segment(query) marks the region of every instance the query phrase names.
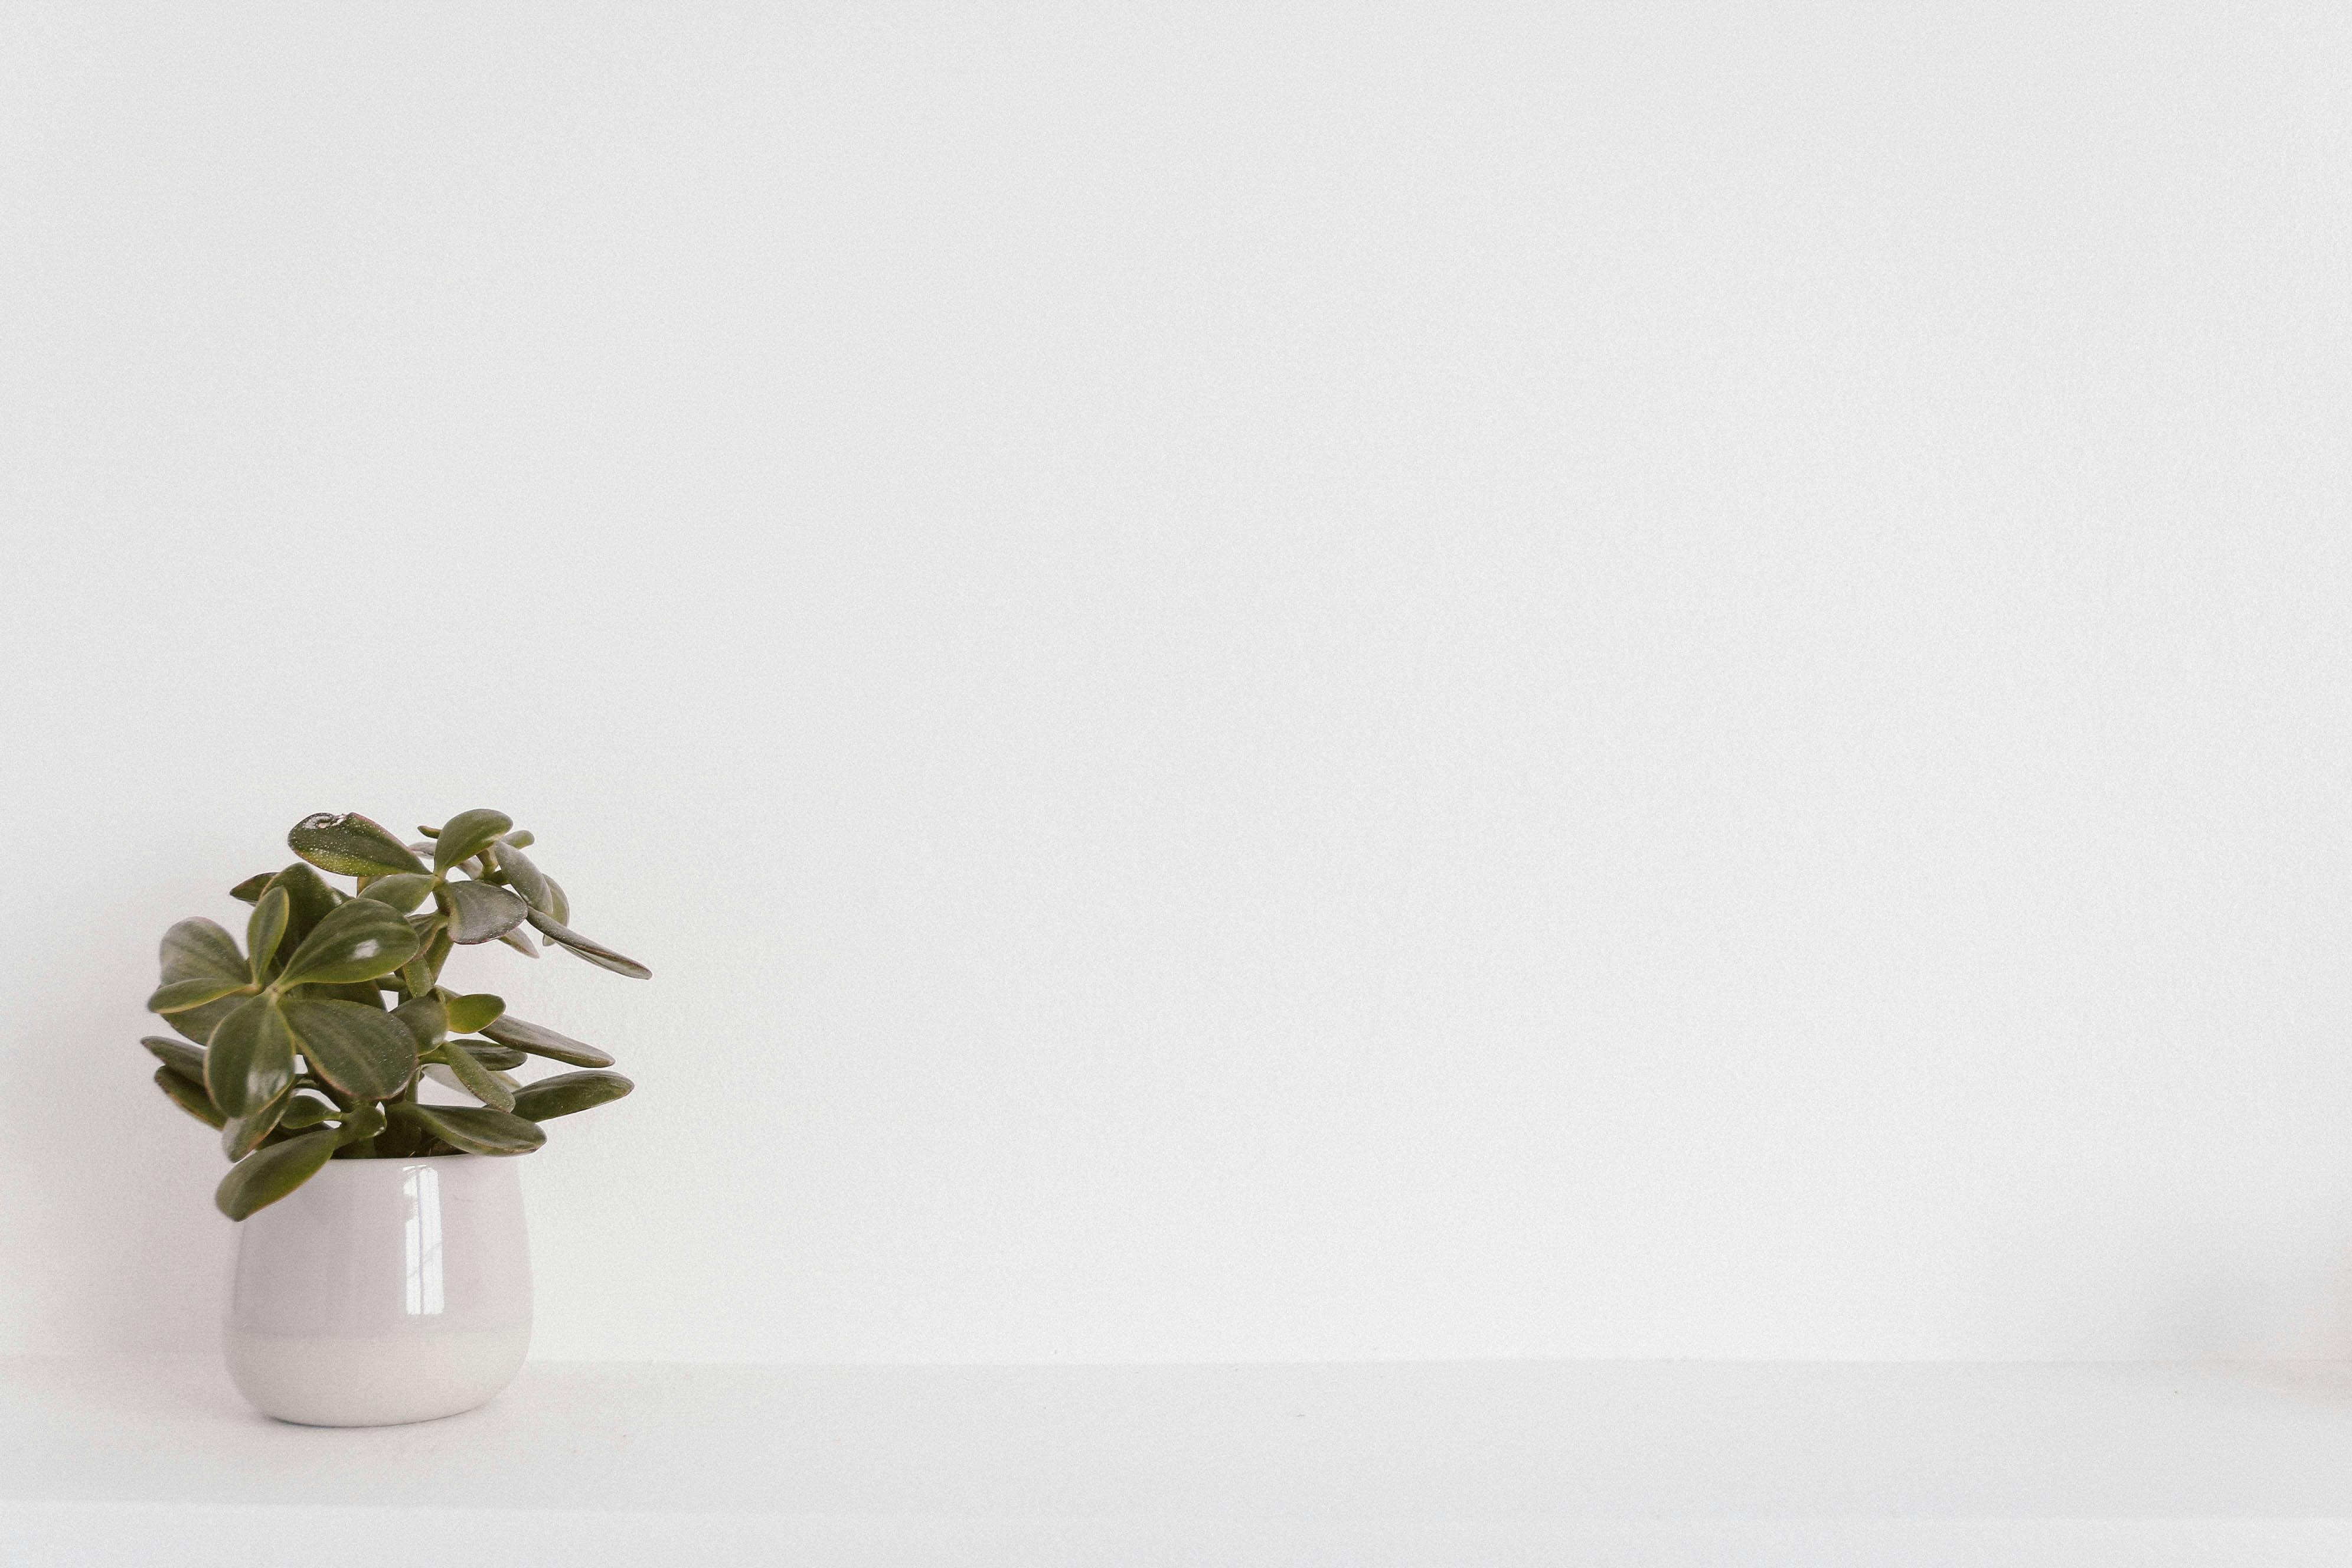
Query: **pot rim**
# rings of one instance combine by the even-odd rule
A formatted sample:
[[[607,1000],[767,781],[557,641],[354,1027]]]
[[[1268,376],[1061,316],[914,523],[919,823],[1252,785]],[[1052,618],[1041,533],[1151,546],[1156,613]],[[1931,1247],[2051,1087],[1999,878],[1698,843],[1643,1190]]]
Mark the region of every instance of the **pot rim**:
[[[457,1154],[413,1156],[331,1158],[320,1168],[320,1173],[347,1167],[396,1167],[463,1162],[489,1162],[517,1159],[518,1155],[485,1155],[461,1152]]]

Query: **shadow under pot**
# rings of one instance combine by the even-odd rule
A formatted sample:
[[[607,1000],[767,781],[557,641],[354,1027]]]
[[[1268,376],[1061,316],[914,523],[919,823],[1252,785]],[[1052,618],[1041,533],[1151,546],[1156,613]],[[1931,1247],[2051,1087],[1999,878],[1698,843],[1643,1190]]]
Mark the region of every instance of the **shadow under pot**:
[[[483,1405],[511,1383],[527,1355],[531,1326],[531,1278],[517,1159],[456,1154],[425,1159],[332,1159],[292,1194],[239,1222],[226,1331],[227,1368],[240,1393],[263,1413],[290,1423],[331,1426],[387,1426],[451,1415]]]

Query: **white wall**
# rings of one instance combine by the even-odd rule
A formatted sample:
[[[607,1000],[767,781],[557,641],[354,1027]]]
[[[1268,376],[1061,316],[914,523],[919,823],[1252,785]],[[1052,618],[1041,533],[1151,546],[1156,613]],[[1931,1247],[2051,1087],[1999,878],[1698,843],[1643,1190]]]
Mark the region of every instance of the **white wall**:
[[[141,6],[57,3],[0,20],[0,1351],[211,1344],[229,1226],[209,1208],[215,1150],[145,1084],[154,939],[282,851],[300,815],[354,808],[403,825],[495,804],[536,830],[586,930],[650,962],[654,984],[492,950],[466,977],[620,1053],[637,1097],[564,1126],[530,1168],[544,1355],[771,1359],[2294,1355],[2352,1352],[2352,749],[2345,642],[2352,580],[2352,25],[2340,6],[1367,7]]]

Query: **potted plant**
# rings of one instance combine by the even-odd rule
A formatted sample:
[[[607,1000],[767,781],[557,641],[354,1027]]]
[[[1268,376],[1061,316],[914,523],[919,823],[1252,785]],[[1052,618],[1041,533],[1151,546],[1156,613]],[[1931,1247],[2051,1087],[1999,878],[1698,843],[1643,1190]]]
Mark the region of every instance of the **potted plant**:
[[[158,1088],[182,1110],[217,1131],[231,1168],[215,1193],[218,1208],[239,1226],[226,1331],[228,1370],[245,1396],[269,1415],[310,1425],[365,1426],[428,1419],[476,1407],[510,1383],[526,1355],[531,1319],[528,1246],[515,1157],[543,1144],[542,1122],[622,1098],[634,1087],[603,1050],[510,1016],[496,994],[452,993],[439,980],[453,947],[499,942],[536,958],[532,934],[593,964],[637,979],[647,968],[570,930],[566,894],[524,854],[533,838],[499,812],[475,809],[453,817],[413,846],[358,814],[310,816],[288,835],[296,862],[243,881],[230,894],[250,906],[244,947],[219,923],[197,916],[173,925],[162,942],[162,984],[147,1002],[182,1038],[147,1037]],[[478,1103],[429,1104],[416,1091],[426,1075]],[[534,1056],[576,1068],[526,1083],[512,1075]],[[348,893],[321,873],[354,879]]]

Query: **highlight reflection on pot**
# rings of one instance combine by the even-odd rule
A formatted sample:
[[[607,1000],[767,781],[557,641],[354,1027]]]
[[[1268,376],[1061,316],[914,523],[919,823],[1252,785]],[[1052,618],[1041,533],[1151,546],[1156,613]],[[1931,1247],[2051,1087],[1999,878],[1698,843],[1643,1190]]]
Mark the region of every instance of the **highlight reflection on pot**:
[[[404,1192],[408,1203],[404,1238],[406,1311],[412,1316],[438,1315],[444,1310],[443,1265],[439,1179],[437,1170],[429,1165],[417,1165],[404,1172]]]

